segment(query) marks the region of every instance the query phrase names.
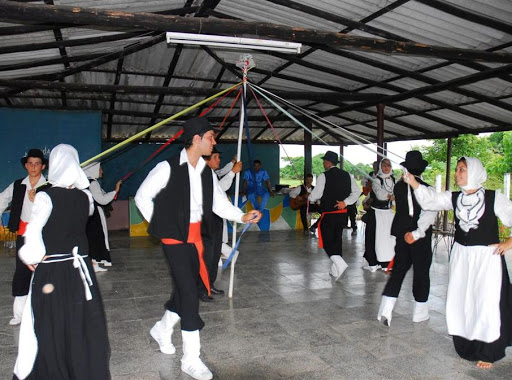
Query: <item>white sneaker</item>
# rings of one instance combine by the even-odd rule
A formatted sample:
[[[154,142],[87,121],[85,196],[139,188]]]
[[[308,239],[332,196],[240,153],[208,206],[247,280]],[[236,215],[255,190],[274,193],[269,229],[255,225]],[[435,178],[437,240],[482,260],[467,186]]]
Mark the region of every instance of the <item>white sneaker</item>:
[[[9,325],[14,326],[19,325],[21,322],[21,320],[16,318],[12,318],[9,322]]]
[[[103,268],[102,268],[97,264],[93,264],[94,273],[95,272],[104,272],[108,271],[107,269]]]
[[[195,379],[200,380],[209,380],[213,378],[213,374],[205,365],[200,358],[197,358],[192,361],[188,361],[182,360],[181,369],[184,372]]]
[[[106,267],[111,267],[112,265],[112,263],[106,260],[102,260],[99,264],[103,264]]]
[[[150,334],[153,338],[158,344],[161,352],[165,354],[171,355],[175,353],[175,347],[172,343],[171,338],[171,334],[163,332],[158,328],[157,323],[150,329]]]

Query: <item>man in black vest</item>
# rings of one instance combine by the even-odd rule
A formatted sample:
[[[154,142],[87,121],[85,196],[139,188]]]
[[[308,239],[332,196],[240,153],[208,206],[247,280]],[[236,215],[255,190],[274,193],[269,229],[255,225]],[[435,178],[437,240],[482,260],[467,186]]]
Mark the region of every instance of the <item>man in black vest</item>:
[[[154,237],[162,240],[164,253],[168,261],[173,285],[171,297],[165,304],[166,311],[162,319],[153,326],[150,333],[159,345],[161,352],[174,355],[175,350],[171,338],[174,326],[181,318],[181,326],[183,342],[183,352],[181,370],[196,379],[211,379],[213,375],[200,358],[200,345],[199,330],[205,325],[199,314],[199,304],[197,282],[200,276],[210,294],[208,273],[203,257],[204,248],[202,238],[210,240],[213,232],[213,219],[214,213],[223,218],[240,223],[257,223],[261,217],[261,212],[254,210],[245,214],[231,204],[220,187],[217,178],[201,156],[210,155],[215,144],[214,130],[206,118],[196,117],[185,122],[181,139],[184,143],[184,148],[178,156],[159,163],[148,175],[137,191],[135,201],[144,218],[150,222],[148,232]]]
[[[214,283],[217,277],[220,257],[221,257],[223,232],[224,224],[223,219],[213,214],[213,235],[211,241],[205,241],[205,260],[208,270],[211,293],[217,295],[224,294],[224,291],[215,287]],[[220,169],[220,152],[214,147],[210,156],[202,156],[206,163],[212,170],[219,180],[219,185],[223,191],[227,191],[231,186],[236,174],[241,172],[242,168],[242,161],[230,161],[224,168]],[[201,301],[206,302],[214,301],[213,297],[209,295],[202,281],[199,281],[199,297]]]
[[[337,167],[338,162],[338,155],[334,152],[328,150],[322,159],[324,168],[326,171],[318,176],[316,186],[310,194],[309,199],[311,203],[320,200],[320,207],[322,210],[322,214],[318,224],[319,247],[323,248],[333,263],[331,267],[330,274],[334,277],[335,281],[339,279],[348,267],[348,264],[342,259],[342,236],[344,227],[348,224],[347,210],[346,209],[347,205],[355,203],[359,197],[361,190],[353,178],[345,171]]]
[[[429,272],[432,260],[432,250],[431,246],[432,226],[438,212],[422,210],[416,199],[413,189],[402,179],[395,184],[393,192],[395,197],[396,211],[390,233],[396,237],[395,253],[393,270],[384,290],[377,319],[385,325],[390,326],[392,312],[404,279],[411,266],[413,267],[413,295],[415,299],[415,304],[413,316],[413,322],[421,322],[429,318],[428,308],[426,303],[428,299],[430,286]],[[408,151],[405,161],[400,164],[416,177],[419,183],[429,186],[420,177],[429,163],[422,158],[420,151]]]
[[[26,156],[20,159],[22,166],[27,170],[28,176],[17,180],[10,184],[0,195],[0,214],[11,204],[10,216],[8,227],[10,232],[17,232],[16,249],[17,253],[24,243],[23,234],[30,219],[32,211],[32,207],[37,187],[44,184],[47,181],[41,172],[46,168],[47,161],[44,157],[43,152],[38,149],[30,149]],[[12,283],[12,294],[14,298],[13,311],[14,316],[9,323],[11,325],[17,325],[21,323],[21,317],[30,286],[32,273],[16,254],[16,267]]]

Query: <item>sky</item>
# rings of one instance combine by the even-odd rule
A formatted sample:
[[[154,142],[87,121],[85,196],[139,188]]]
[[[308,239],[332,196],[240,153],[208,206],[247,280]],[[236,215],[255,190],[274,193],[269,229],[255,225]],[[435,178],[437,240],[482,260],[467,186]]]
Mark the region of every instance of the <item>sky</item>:
[[[344,151],[345,159],[353,164],[362,163],[371,165],[376,159],[375,145],[370,144],[362,146],[356,145],[345,146]],[[425,140],[411,140],[413,141],[394,142],[388,143],[389,158],[397,163],[402,162],[407,151],[411,150],[412,147],[425,146],[432,144]],[[283,159],[283,157],[299,157],[304,155],[304,147],[301,145],[287,145],[280,145],[281,168],[287,164]],[[339,147],[335,146],[317,145],[312,146],[312,155],[314,156],[320,153],[324,153],[329,150],[331,150],[339,154]]]

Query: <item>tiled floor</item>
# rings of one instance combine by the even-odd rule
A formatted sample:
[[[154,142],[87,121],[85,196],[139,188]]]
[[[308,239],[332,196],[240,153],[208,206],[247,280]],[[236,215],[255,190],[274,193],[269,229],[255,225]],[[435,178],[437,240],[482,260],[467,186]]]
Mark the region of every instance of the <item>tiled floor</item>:
[[[201,314],[207,325],[201,332],[203,360],[208,364],[216,379],[473,379],[512,379],[512,349],[508,349],[508,356],[488,371],[476,369],[474,364],[460,359],[455,352],[446,330],[444,308],[447,279],[447,252],[441,243],[431,270],[430,321],[417,324],[412,322],[411,274],[407,276],[396,306],[391,328],[380,325],[376,318],[381,293],[387,278],[384,272],[370,273],[360,268],[364,242],[363,234],[353,237],[345,230],[344,256],[350,267],[342,279],[334,284],[328,274],[330,262],[326,255],[316,247],[317,238],[303,236],[302,232],[248,232],[244,237],[240,249],[242,253],[236,267],[234,297],[217,296],[215,302],[201,305]],[[128,238],[125,233],[118,233],[111,237],[113,266],[109,271],[98,275],[107,315],[112,352],[111,367],[113,379],[139,380],[160,379],[191,379],[180,372],[181,336],[177,330],[173,336],[178,352],[171,356],[162,354],[149,334],[149,329],[163,314],[163,305],[170,293],[170,280],[167,267],[158,244],[146,238]],[[0,250],[0,379],[10,379],[16,355],[17,335],[20,329],[8,326],[11,313],[10,283],[15,260]],[[227,289],[229,270],[217,279],[216,287]]]

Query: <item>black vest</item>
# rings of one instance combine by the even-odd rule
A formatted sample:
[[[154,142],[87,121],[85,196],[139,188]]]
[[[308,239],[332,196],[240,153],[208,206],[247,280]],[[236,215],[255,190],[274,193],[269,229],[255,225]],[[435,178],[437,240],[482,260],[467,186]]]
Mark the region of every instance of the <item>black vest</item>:
[[[303,183],[301,186],[301,190],[299,194],[299,196],[301,196],[307,193],[308,193],[308,192],[305,185]],[[311,190],[315,189],[314,188],[314,186],[311,186]]]
[[[19,179],[14,181],[13,190],[13,195],[11,203],[9,220],[8,227],[9,231],[14,232],[18,231],[19,227],[26,189],[26,185],[21,183],[24,179]]]
[[[88,242],[86,234],[86,226],[89,216],[89,199],[86,193],[78,189],[66,189],[57,187],[53,187],[43,190],[50,196],[53,208],[47,222],[43,228],[42,233],[43,239],[46,249],[47,255],[66,253],[71,253],[74,247],[78,245],[80,254],[88,254]]]
[[[323,173],[325,174],[326,181],[322,197],[320,197],[322,212],[328,212],[338,210],[335,207],[337,201],[343,201],[351,194],[351,178],[348,172],[347,172],[335,166]]]
[[[420,217],[421,207],[417,201],[415,196],[414,189],[411,188],[411,192],[414,211],[412,218],[409,214],[408,195],[408,186],[402,179],[394,185],[394,193],[396,206],[396,210],[391,229],[391,234],[402,239],[406,232],[411,232],[417,229],[418,227],[417,223]],[[429,185],[416,176],[416,179],[419,183],[429,187]],[[428,238],[432,230],[431,225],[426,232],[426,237]]]
[[[188,240],[188,235],[190,220],[190,183],[187,163],[179,164],[180,156],[176,156],[168,160],[171,170],[171,174],[166,187],[161,190],[153,200],[154,204],[153,214],[149,226],[148,231],[150,235],[158,239],[169,238],[185,242]],[[206,165],[201,175],[202,181],[203,205],[203,210],[201,230],[203,237],[210,237],[212,234],[212,226],[213,214],[212,210],[213,202],[213,183],[212,170]]]
[[[463,231],[459,226],[459,220],[456,215],[457,200],[461,192],[452,192],[452,202],[454,210],[455,228],[455,241],[460,244],[466,246],[483,245],[487,245],[499,243],[499,231],[497,218],[494,212],[495,191],[489,190],[485,190],[485,195],[484,199],[485,203],[485,210],[483,215],[478,221],[479,223],[477,229],[471,229],[467,232]]]

